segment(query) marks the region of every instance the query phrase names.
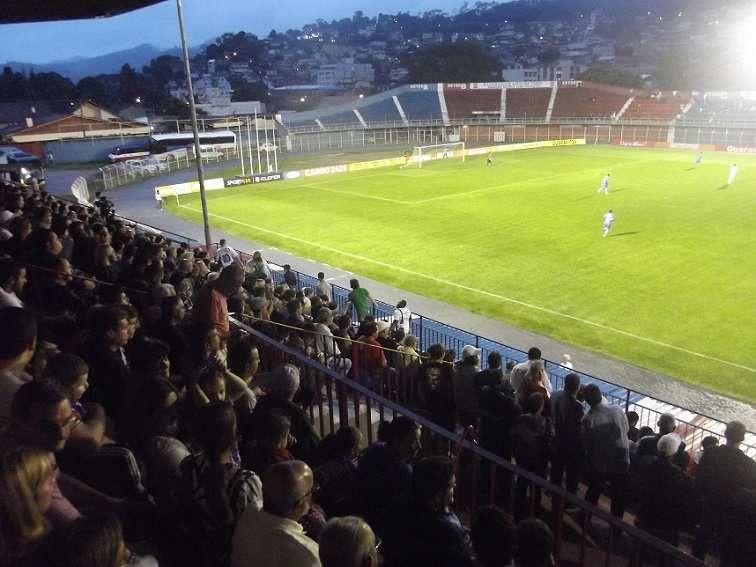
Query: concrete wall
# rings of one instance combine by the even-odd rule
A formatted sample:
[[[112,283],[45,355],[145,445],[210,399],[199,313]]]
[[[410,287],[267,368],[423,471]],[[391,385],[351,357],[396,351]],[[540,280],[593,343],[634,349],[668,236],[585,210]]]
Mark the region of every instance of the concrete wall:
[[[130,136],[126,137],[94,138],[87,139],[44,142],[44,155],[52,153],[56,164],[67,163],[81,163],[97,161],[108,161],[108,155],[114,147],[125,144],[143,143],[149,141],[149,136]]]

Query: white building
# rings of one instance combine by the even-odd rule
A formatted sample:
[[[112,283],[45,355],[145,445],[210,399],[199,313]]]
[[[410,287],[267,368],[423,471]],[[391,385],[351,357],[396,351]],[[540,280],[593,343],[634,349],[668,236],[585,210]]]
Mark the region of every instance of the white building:
[[[537,65],[525,67],[518,65],[511,66],[502,70],[502,78],[506,81],[544,81],[575,80],[586,68],[586,66],[571,60],[560,60],[552,64],[544,65]]]
[[[375,73],[372,65],[365,63],[356,63],[352,60],[346,58],[343,62],[332,64],[323,65],[314,70],[315,83],[319,85],[351,86],[357,83],[363,83],[372,84],[375,78]]]
[[[193,88],[196,101],[199,104],[226,104],[231,102],[231,96],[233,91],[229,82],[224,77],[213,77],[205,75],[193,81]],[[170,94],[174,97],[180,100],[188,100],[188,90],[184,84],[170,90]]]

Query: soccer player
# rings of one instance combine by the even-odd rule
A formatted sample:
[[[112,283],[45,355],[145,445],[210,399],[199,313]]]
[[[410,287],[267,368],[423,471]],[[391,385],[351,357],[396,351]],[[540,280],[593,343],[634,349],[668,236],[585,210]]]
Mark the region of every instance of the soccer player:
[[[611,209],[603,215],[603,232],[602,236],[605,237],[607,236],[612,227],[615,218]]]
[[[406,151],[403,156],[405,161],[403,165],[400,166],[400,168],[405,168],[409,166],[410,165],[411,157],[412,154],[408,151]]]
[[[598,193],[608,194],[608,189],[609,185],[610,175],[608,172],[605,177],[603,179],[597,192]]]
[[[486,162],[486,166],[488,167],[493,165],[493,153],[491,152],[489,152],[487,156]]]
[[[448,148],[444,148],[442,157],[444,158],[442,159],[448,159],[449,155],[448,152]]]
[[[729,173],[727,185],[731,185],[735,179],[736,176],[738,171],[737,164],[733,164],[730,168]]]
[[[694,164],[695,167],[699,167],[703,161],[703,154],[701,151],[696,158]]]

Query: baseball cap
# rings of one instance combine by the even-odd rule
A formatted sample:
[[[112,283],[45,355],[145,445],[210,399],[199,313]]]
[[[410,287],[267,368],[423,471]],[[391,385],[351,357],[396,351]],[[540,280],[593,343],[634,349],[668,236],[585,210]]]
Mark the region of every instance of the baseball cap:
[[[669,433],[660,437],[657,443],[657,450],[659,454],[668,457],[674,455],[678,450],[682,442],[681,438],[675,433]]]
[[[476,356],[480,357],[482,350],[471,345],[465,345],[462,352],[464,357],[469,357]]]
[[[380,320],[376,322],[378,331],[379,334],[384,331],[388,329],[390,326],[388,322],[381,320]]]

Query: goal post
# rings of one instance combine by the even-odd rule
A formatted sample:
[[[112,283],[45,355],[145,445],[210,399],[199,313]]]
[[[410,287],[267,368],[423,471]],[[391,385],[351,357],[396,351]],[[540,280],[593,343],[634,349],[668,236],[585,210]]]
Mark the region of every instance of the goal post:
[[[414,146],[411,162],[421,168],[423,167],[423,162],[428,161],[442,159],[460,158],[465,161],[465,142],[452,142],[423,146]]]

